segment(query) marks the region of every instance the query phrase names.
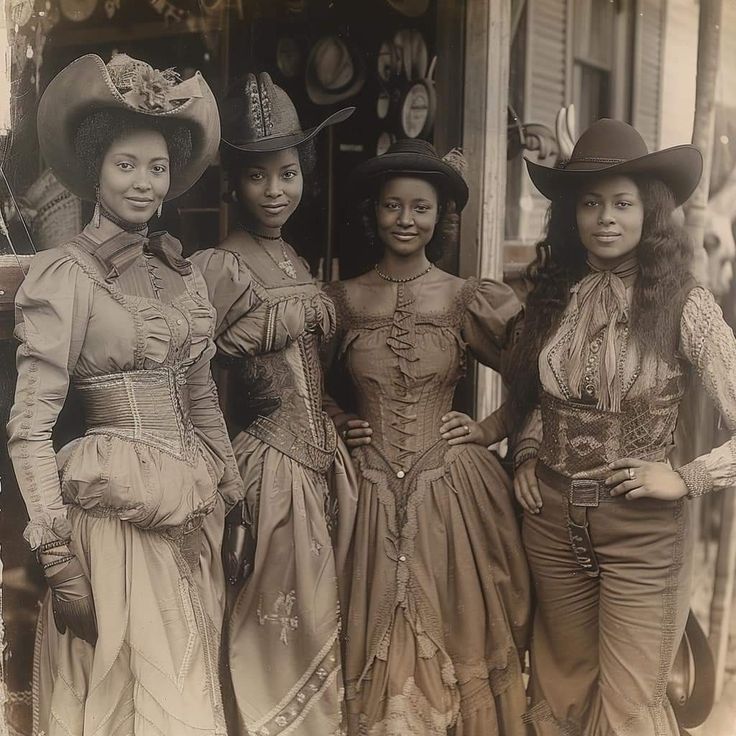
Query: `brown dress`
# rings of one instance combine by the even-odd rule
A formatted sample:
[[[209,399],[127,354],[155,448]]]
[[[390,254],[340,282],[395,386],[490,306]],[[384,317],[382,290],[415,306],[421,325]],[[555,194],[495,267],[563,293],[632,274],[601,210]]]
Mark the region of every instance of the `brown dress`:
[[[70,527],[71,544],[92,584],[99,636],[96,646],[56,629],[48,596],[39,617],[34,673],[34,734],[59,735],[180,734],[184,736],[224,736],[225,728],[217,668],[219,640],[224,604],[224,584],[219,552],[225,508],[242,497],[242,487],[210,375],[214,315],[201,274],[180,256],[181,245],[165,233],[152,244],[140,235],[121,232],[100,245],[83,233],[69,243],[36,256],[17,296],[18,383],[8,428],[10,453],[31,521],[25,534],[34,547],[45,540],[51,528]],[[51,433],[71,385],[84,409],[87,432],[54,454]]]
[[[461,280],[443,275],[444,283],[424,289],[425,282],[398,285],[395,309],[389,313],[370,313],[367,305],[374,301],[359,282],[330,284],[327,288],[338,308],[338,353],[352,382],[359,414],[373,429],[372,443],[352,452],[360,480],[346,636],[346,686],[350,733],[368,736],[444,736],[452,728],[457,736],[522,735],[525,697],[518,651],[525,646],[529,608],[528,572],[511,503],[511,485],[492,453],[478,444],[450,446],[438,436],[442,416],[450,410],[456,386],[465,373],[467,347],[483,364],[497,366],[509,323],[521,308],[509,288],[491,281]]]
[[[218,318],[216,342],[221,353],[236,361],[233,369],[243,379],[239,390],[259,393],[258,398],[279,406],[267,416],[259,416],[234,438],[233,446],[246,490],[246,503],[257,539],[253,572],[239,591],[229,614],[227,656],[237,710],[238,733],[250,736],[330,736],[343,733],[343,683],[339,639],[340,620],[337,575],[344,562],[353,527],[356,483],[346,449],[337,439],[333,423],[322,413],[322,378],[318,350],[321,340],[332,335],[335,325],[334,307],[292,249],[288,250],[298,278],[289,278],[248,234],[235,232],[217,248],[195,254],[194,261],[201,265]]]

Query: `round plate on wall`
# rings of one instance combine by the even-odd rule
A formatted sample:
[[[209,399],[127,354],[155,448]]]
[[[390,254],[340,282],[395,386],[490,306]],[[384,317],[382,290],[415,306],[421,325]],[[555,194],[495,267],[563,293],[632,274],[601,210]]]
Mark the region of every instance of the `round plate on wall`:
[[[436,106],[436,98],[433,84],[431,80],[420,80],[411,84],[406,91],[400,104],[399,124],[402,135],[409,138],[424,138],[431,132],[435,118]]]

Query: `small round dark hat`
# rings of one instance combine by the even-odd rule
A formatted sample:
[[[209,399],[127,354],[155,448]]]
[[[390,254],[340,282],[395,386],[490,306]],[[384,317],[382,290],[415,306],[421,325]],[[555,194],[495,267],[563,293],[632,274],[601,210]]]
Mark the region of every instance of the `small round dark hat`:
[[[468,201],[469,190],[462,173],[462,167],[464,160],[459,152],[453,151],[444,158],[440,157],[430,142],[419,139],[400,139],[392,144],[384,154],[370,159],[357,166],[350,176],[349,185],[358,194],[366,194],[375,182],[385,177],[415,175],[441,181],[449,194],[455,202],[458,211],[462,210]]]
[[[557,198],[572,187],[577,187],[592,176],[609,175],[632,176],[651,176],[664,182],[671,190],[678,205],[683,204],[695,190],[702,174],[703,162],[701,152],[693,145],[681,145],[650,153],[642,137],[635,128],[621,121],[603,118],[593,123],[580,137],[574,148],[570,159],[561,166],[553,168],[536,163],[526,159],[529,175],[539,191],[550,200]]]

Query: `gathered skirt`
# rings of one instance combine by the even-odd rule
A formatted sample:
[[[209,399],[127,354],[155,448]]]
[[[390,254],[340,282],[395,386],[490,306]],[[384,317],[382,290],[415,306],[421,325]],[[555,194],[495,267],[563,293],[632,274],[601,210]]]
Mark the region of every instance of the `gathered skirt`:
[[[374,445],[359,449],[354,455],[360,476],[359,497],[351,571],[351,589],[346,636],[346,684],[350,735],[359,736],[521,736],[526,732],[522,719],[526,704],[520,656],[526,644],[529,620],[529,576],[511,500],[511,485],[492,453],[476,444],[453,447],[441,441],[427,452],[403,478],[399,478]]]
[[[345,446],[339,443],[334,464],[326,474],[312,470],[251,435],[242,433],[232,442],[245,485],[247,502],[256,533],[256,550],[253,571],[236,595],[227,617],[228,642],[227,653],[239,736],[287,736],[331,736],[344,733],[343,678],[339,639],[341,622],[337,572],[343,570],[347,559],[354,517],[356,484]]]
[[[186,550],[175,536],[163,531],[144,530],[112,516],[97,516],[72,505],[67,512],[72,529],[72,546],[90,579],[97,614],[98,640],[95,647],[67,632],[60,635],[55,625],[48,595],[39,616],[34,669],[34,736],[157,736],[173,734],[180,736],[226,736],[218,673],[218,654],[224,602],[224,584],[219,552],[225,513],[221,499],[196,533],[202,542]]]

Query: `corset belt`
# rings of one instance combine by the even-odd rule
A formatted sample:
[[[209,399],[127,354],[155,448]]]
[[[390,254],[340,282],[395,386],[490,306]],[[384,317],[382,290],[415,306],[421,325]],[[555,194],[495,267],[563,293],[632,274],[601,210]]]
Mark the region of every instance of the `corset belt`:
[[[188,396],[185,374],[170,367],[155,369],[109,374],[74,380],[74,386],[81,397],[86,423],[86,434],[108,434],[151,445],[165,451],[179,459],[191,461],[196,453],[196,439],[193,426],[189,417]]]
[[[337,437],[333,422],[323,413],[322,418],[324,423],[325,439],[325,447],[321,448],[301,438],[285,427],[264,416],[258,416],[255,421],[247,427],[246,432],[278,450],[292,459],[313,470],[320,473],[324,473],[333,465],[337,444]]]

